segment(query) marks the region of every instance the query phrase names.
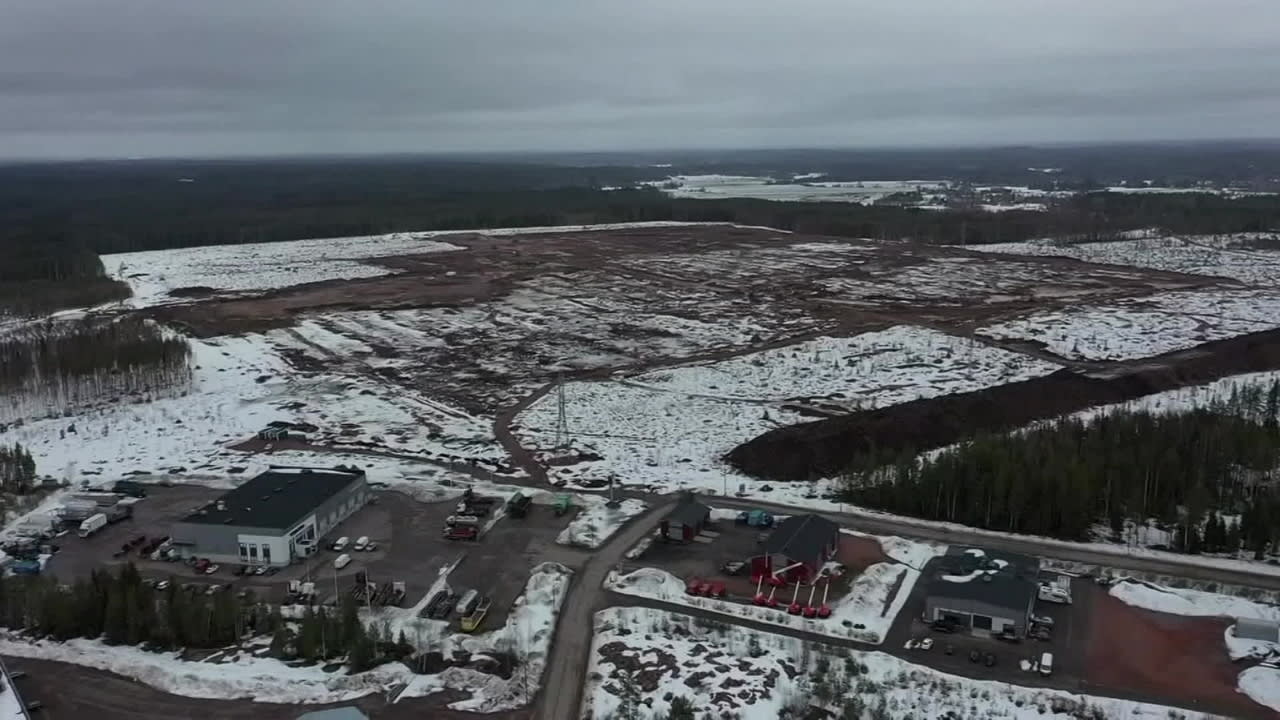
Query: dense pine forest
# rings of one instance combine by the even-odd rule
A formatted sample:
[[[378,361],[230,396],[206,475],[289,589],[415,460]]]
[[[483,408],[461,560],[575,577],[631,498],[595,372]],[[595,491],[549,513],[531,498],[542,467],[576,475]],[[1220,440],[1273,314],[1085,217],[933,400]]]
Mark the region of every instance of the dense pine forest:
[[[4,242],[0,242],[0,317],[34,315],[69,307],[91,306],[127,298],[130,294],[127,284],[108,278],[98,254],[83,240],[72,240],[64,232],[37,225],[12,229]]]
[[[36,464],[32,456],[22,445],[16,443],[11,446],[0,445],[0,492],[22,495],[28,493],[35,487],[36,475]]]
[[[101,569],[69,586],[47,576],[12,576],[0,578],[0,626],[59,641],[74,638],[101,639],[109,645],[139,645],[154,651],[193,650],[227,647],[254,636],[270,636],[272,656],[313,662],[344,659],[354,671],[362,671],[384,661],[405,659],[412,650],[403,638],[386,638],[384,632],[366,629],[359,619],[356,603],[348,596],[336,611],[308,610],[301,619],[287,621],[277,609],[255,601],[252,596],[223,591],[209,596],[202,592],[189,592],[176,581],[161,591],[143,579],[131,563],[112,573]]]
[[[1129,521],[1144,522],[1150,517],[1177,531],[1175,546],[1187,552],[1248,550],[1258,556],[1280,550],[1280,398],[1280,381],[1246,386],[1215,407],[1160,414],[1129,410],[1086,419],[1064,418],[1021,433],[983,435],[931,456],[916,458],[909,452],[887,465],[874,460],[848,474],[843,495],[848,502],[897,513],[1003,531],[1043,535],[1072,540],[1086,540],[1101,522],[1118,535]]]
[[[133,396],[152,396],[183,391],[191,380],[190,347],[185,339],[165,332],[153,322],[128,317],[114,320],[88,318],[76,320],[33,323],[0,335],[0,391],[7,399],[0,409],[0,424],[27,418],[44,417]]]

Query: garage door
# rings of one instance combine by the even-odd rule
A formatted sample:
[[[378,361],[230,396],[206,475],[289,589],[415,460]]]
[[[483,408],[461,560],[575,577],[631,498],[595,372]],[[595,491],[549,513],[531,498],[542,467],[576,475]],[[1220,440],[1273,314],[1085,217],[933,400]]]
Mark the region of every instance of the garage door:
[[[971,614],[958,612],[942,609],[938,610],[939,619],[961,627],[969,627],[971,624]]]
[[[973,620],[973,629],[991,630],[993,627],[993,618],[989,616],[975,614],[972,616]]]

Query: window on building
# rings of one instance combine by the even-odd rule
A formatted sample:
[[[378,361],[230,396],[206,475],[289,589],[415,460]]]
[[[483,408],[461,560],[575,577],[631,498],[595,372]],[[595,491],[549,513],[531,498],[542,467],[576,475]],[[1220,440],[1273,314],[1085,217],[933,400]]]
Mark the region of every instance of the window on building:
[[[262,544],[262,558],[265,563],[269,563],[271,561],[271,557],[270,546],[266,544]]]
[[[239,555],[242,559],[248,557],[248,548],[246,544],[242,543],[239,546]]]
[[[257,545],[249,545],[249,557],[252,561],[257,559],[257,554],[258,550]]]

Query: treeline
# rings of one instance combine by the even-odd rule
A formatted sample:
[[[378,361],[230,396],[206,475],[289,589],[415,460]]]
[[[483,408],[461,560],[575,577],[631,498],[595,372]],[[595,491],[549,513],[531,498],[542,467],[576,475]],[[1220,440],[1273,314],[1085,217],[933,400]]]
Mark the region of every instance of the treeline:
[[[981,244],[1060,235],[1101,239],[1117,231],[1156,226],[1180,233],[1220,233],[1269,230],[1280,226],[1280,197],[1266,196],[1231,198],[1210,194],[1091,194],[1056,200],[1046,212],[1016,211],[990,214],[979,210],[927,211],[895,206],[846,203],[793,203],[748,199],[674,199],[653,188],[611,191],[599,189],[607,183],[625,186],[656,173],[653,169],[513,165],[353,166],[340,173],[320,163],[277,168],[270,164],[230,163],[202,169],[192,182],[178,182],[180,169],[106,168],[87,178],[40,168],[37,178],[0,195],[0,210],[11,220],[0,232],[0,247],[41,245],[51,226],[46,217],[64,218],[56,234],[97,253],[106,253],[410,231],[649,221],[723,221],[840,236],[891,239],[909,238],[928,243]]]
[[[33,315],[67,307],[96,305],[126,298],[131,294],[127,284],[108,278],[100,258],[85,239],[72,239],[61,231],[37,223],[27,227],[11,228],[5,242],[0,242],[0,315]]]
[[[0,624],[12,630],[23,631],[35,637],[62,641],[74,638],[99,638],[111,645],[142,645],[156,651],[221,647],[237,642],[246,636],[271,633],[272,614],[266,606],[228,592],[209,595],[185,591],[175,582],[162,591],[143,581],[133,565],[129,564],[114,573],[96,569],[86,578],[66,586],[50,576],[12,576],[0,578]]]
[[[19,495],[28,493],[35,487],[36,473],[36,464],[29,451],[20,444],[15,443],[11,446],[0,446],[0,491]]]
[[[0,390],[10,399],[0,411],[0,422],[9,422],[28,417],[39,417],[126,396],[162,392],[185,388],[191,380],[191,347],[185,338],[166,333],[156,323],[133,317],[118,319],[83,319],[34,323],[0,336]]]
[[[144,581],[131,563],[114,572],[98,570],[71,585],[63,585],[50,576],[0,576],[0,626],[39,638],[63,641],[75,638],[100,639],[107,644],[137,646],[157,652],[228,647],[254,636],[271,637],[271,654],[276,658],[314,662],[342,659],[356,673],[384,662],[403,659],[414,651],[402,634],[396,639],[387,638],[385,630],[368,631],[359,620],[356,602],[348,596],[337,611],[309,610],[297,621],[284,619],[278,608],[257,602],[250,592],[242,596],[229,590],[207,595],[198,584],[199,592],[189,591],[174,579],[166,589],[157,590],[154,583]]]
[[[841,493],[848,502],[897,513],[1003,531],[1084,541],[1098,522],[1106,522],[1118,535],[1130,520],[1144,524],[1149,517],[1182,529],[1178,545],[1189,551],[1234,551],[1244,548],[1260,556],[1280,543],[1280,470],[1280,432],[1277,428],[1280,388],[1280,382],[1235,393],[1224,407],[1160,414],[1141,411],[1119,412],[1087,419],[1063,419],[1020,433],[983,435],[932,456],[917,458],[909,452],[886,464],[887,458],[874,458],[848,473]],[[1241,515],[1237,525],[1222,519],[1219,514]]]
[[[393,638],[386,626],[365,627],[358,617],[358,605],[352,596],[344,595],[338,608],[332,611],[324,607],[318,609],[308,606],[301,617],[293,623],[285,622],[276,609],[271,623],[272,629],[271,653],[275,658],[319,662],[344,659],[352,672],[361,672],[386,662],[404,661],[414,653],[414,647],[408,643],[403,631]]]

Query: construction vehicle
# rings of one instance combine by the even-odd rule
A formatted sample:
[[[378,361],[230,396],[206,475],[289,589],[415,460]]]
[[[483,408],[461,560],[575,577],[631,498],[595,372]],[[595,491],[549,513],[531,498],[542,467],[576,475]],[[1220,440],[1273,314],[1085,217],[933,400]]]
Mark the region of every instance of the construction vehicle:
[[[828,600],[828,594],[830,586],[830,581],[824,583],[824,588],[821,605],[818,608],[816,613],[818,618],[823,619],[830,618],[832,611],[827,602]]]
[[[556,516],[562,516],[572,509],[572,498],[568,495],[561,495],[556,498],[554,506],[554,512]]]
[[[795,615],[799,615],[801,612],[801,606],[798,602],[798,595],[801,585],[798,581],[793,594],[793,599],[787,609],[788,614]]]
[[[514,518],[522,518],[526,516],[532,504],[532,498],[520,492],[516,492],[510,499],[507,504],[507,510],[509,515]]]
[[[467,632],[474,632],[481,624],[491,604],[490,598],[484,596],[478,603],[472,612],[461,619],[460,623],[462,631]]]
[[[108,518],[106,514],[100,512],[83,520],[80,524],[78,530],[79,537],[84,538],[89,537],[108,524]]]
[[[802,611],[803,616],[807,618],[815,618],[817,614],[817,609],[814,605],[813,602],[816,591],[816,584],[811,586],[811,591],[807,602]]]
[[[473,525],[458,525],[445,528],[444,535],[445,539],[454,540],[464,540],[477,541],[479,535],[478,528]]]
[[[750,527],[765,528],[771,528],[774,524],[775,520],[773,515],[765,511],[757,509],[741,512],[738,516],[736,522]]]

